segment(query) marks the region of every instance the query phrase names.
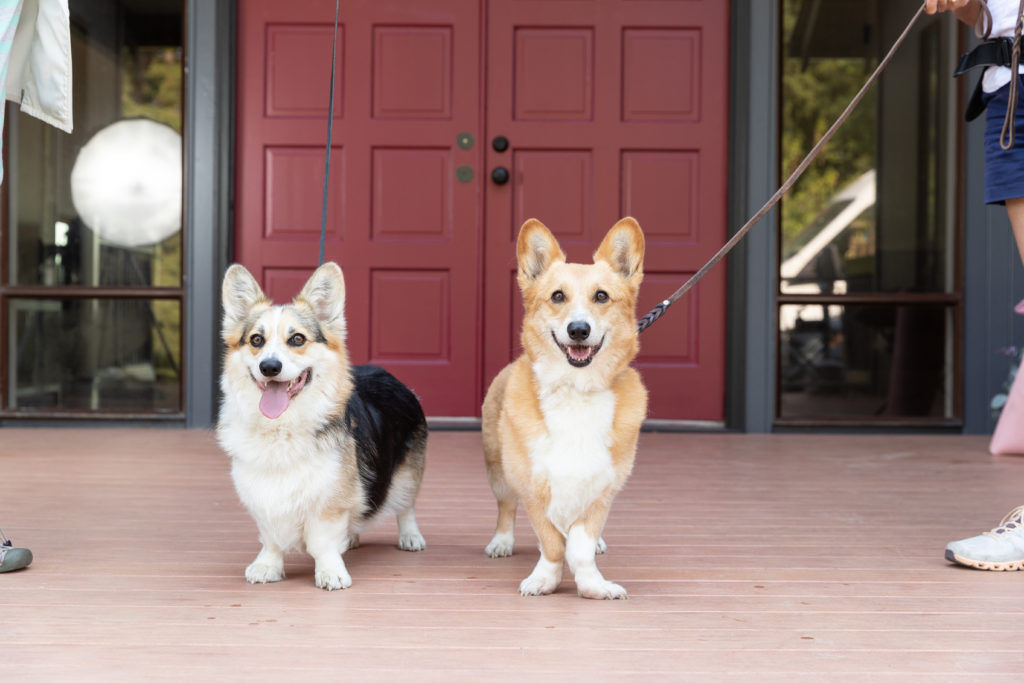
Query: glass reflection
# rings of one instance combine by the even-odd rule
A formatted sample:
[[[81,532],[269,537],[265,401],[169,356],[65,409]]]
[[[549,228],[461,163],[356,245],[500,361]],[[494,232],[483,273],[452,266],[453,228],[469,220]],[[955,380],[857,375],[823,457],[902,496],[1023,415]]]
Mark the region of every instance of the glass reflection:
[[[71,0],[74,122],[74,133],[69,136],[13,109],[10,113],[11,157],[10,189],[12,222],[9,227],[9,283],[19,286],[181,286],[181,233],[182,3]],[[112,130],[111,125],[158,130],[157,135],[144,135],[135,130],[121,137],[128,145],[96,145]],[[77,197],[72,186],[73,169],[80,168],[76,181]]]
[[[144,300],[108,300],[10,299],[9,304],[9,345],[12,368],[9,391],[9,408],[23,410],[71,410],[133,412],[180,412],[180,343],[176,332],[180,327],[180,308],[176,301]]]
[[[951,418],[953,413],[949,383],[952,373],[952,308],[938,305],[858,305],[795,304],[780,306],[780,418],[842,419],[861,418],[875,420],[915,418]]]

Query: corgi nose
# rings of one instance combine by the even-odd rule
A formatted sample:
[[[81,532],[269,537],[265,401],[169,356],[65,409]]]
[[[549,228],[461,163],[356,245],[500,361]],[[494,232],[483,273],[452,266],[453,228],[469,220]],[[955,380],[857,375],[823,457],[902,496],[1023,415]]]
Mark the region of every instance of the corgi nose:
[[[575,321],[568,324],[567,331],[570,338],[574,341],[585,341],[590,334],[591,329],[589,323]]]
[[[267,359],[260,362],[259,367],[261,373],[267,377],[275,377],[281,372],[282,366],[281,360],[273,359]]]

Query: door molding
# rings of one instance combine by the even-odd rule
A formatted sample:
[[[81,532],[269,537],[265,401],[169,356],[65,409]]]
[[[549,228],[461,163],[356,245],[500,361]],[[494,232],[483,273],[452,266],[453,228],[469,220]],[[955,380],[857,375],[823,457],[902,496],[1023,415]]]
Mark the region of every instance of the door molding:
[[[762,206],[778,185],[778,0],[733,0],[730,55],[731,71],[729,150],[729,231],[730,235]],[[775,208],[757,224],[729,258],[732,264],[727,273],[726,426],[743,432],[763,433],[772,431],[776,407],[775,300],[777,267],[776,248],[779,210]]]
[[[183,253],[185,280],[183,369],[186,426],[190,428],[210,428],[216,421],[220,363],[220,278],[230,261],[233,226],[232,197],[233,193],[235,42],[236,28],[234,0],[186,0],[185,152],[184,237]]]

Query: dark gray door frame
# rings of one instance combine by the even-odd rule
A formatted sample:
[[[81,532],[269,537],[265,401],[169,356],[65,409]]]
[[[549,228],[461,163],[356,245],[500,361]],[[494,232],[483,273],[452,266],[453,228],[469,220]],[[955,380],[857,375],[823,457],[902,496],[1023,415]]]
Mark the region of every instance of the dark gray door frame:
[[[185,189],[185,248],[184,377],[186,427],[209,428],[216,420],[220,359],[220,278],[230,260],[233,229],[233,204],[235,5],[235,0],[186,0]]]
[[[778,185],[778,0],[732,0],[732,14],[730,103],[729,206],[730,231],[736,231],[774,193]],[[771,432],[774,420],[776,397],[775,316],[777,211],[773,210],[755,226],[728,259],[727,374],[726,425],[731,429],[754,433]]]

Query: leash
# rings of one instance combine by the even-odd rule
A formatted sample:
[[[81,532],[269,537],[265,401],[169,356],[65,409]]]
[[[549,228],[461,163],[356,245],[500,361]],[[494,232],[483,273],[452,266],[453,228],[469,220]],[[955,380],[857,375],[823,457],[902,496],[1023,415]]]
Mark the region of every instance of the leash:
[[[1014,33],[1010,49],[1010,61],[1011,77],[1008,86],[1008,104],[999,140],[1001,149],[1005,151],[1011,149],[1015,142],[1015,127],[1016,111],[1019,98],[1019,69],[1021,46],[1021,35],[1024,28],[1024,0],[1021,0],[1018,10]],[[994,24],[987,0],[979,0],[979,10],[974,29],[976,37],[988,42]],[[980,93],[981,85],[977,85]]]
[[[1015,145],[1015,126],[1016,112],[1019,95],[1019,83],[1020,79],[1019,68],[1022,28],[1024,28],[1024,0],[1021,0],[1017,15],[1011,52],[1011,76],[1009,84],[1007,109],[1000,135],[1000,147],[1004,150],[1009,150]],[[987,6],[987,2],[983,0],[981,5],[982,10],[979,14],[979,26],[983,25],[982,16],[988,12],[988,31],[991,31],[992,20]]]
[[[853,110],[886,67],[924,10],[924,5],[922,4],[874,71],[837,119],[800,163],[783,184],[755,215],[751,218],[716,252],[714,256],[669,297],[659,303],[638,321],[638,333],[642,332],[661,317],[668,308],[691,289],[720,261],[738,244],[755,224],[777,204],[799,178],[837,131],[846,121]]]
[[[325,158],[325,166],[323,188],[319,250],[318,266],[324,264],[329,181],[334,102],[335,83],[336,49],[339,14],[340,0],[336,0],[336,8],[332,41],[332,57],[330,75],[328,118]]]

